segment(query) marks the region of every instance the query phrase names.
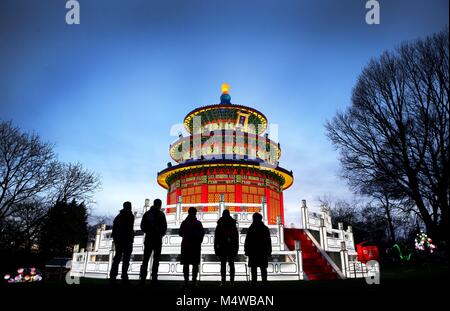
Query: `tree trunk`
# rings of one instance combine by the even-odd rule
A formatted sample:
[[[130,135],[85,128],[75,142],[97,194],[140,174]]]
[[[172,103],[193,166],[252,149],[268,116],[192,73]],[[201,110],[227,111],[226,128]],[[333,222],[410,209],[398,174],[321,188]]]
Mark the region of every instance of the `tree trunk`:
[[[392,244],[395,244],[396,242],[395,230],[393,225],[390,207],[389,199],[385,195],[385,202],[383,205],[385,210],[386,218],[387,219],[390,233],[390,236]]]

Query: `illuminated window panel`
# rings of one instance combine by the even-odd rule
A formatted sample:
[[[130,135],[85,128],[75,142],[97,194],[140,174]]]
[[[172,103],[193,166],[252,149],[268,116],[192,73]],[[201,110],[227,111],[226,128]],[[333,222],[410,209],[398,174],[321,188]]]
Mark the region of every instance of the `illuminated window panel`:
[[[213,202],[219,202],[220,198],[220,193],[215,193],[214,195],[215,201]]]
[[[176,192],[174,192],[170,194],[169,199],[170,200],[170,204],[175,204],[177,202],[176,198],[177,200],[176,196]]]
[[[218,203],[220,198],[220,194],[218,193],[209,193],[208,196],[208,202],[211,203]]]
[[[246,202],[249,203],[253,203],[253,195],[247,194],[246,197],[247,197]]]
[[[248,207],[247,210],[247,212],[251,213],[260,212],[260,209],[255,207]]]
[[[226,192],[226,186],[224,185],[218,185],[217,188],[217,192],[222,193]]]
[[[214,194],[210,193],[208,195],[208,203],[213,203],[214,201]]]
[[[234,199],[235,201],[235,197],[234,193],[227,193],[229,194],[225,194],[225,202],[229,202],[231,203],[235,202]]]

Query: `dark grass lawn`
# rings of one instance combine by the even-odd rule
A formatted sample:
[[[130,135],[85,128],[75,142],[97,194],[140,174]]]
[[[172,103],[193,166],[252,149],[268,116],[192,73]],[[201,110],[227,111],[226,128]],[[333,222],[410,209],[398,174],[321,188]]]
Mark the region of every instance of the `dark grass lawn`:
[[[156,285],[139,286],[138,282],[132,281],[127,285],[118,284],[111,286],[107,280],[90,279],[82,278],[79,285],[68,285],[63,281],[50,281],[32,284],[3,284],[0,288],[0,295],[12,299],[13,296],[40,302],[50,307],[60,308],[59,300],[64,301],[63,306],[68,307],[67,303],[86,304],[93,307],[119,306],[116,304],[136,305],[143,304],[147,306],[146,310],[205,310],[202,306],[192,307],[179,307],[176,303],[178,298],[189,297],[210,297],[211,301],[215,300],[220,301],[220,296],[251,295],[265,295],[274,296],[274,306],[266,307],[257,306],[245,307],[257,310],[297,310],[306,303],[314,305],[321,308],[346,309],[352,305],[358,305],[363,304],[367,306],[390,309],[394,305],[416,307],[417,303],[423,302],[425,293],[434,299],[429,299],[428,307],[442,305],[440,299],[449,296],[448,275],[449,277],[448,265],[440,266],[405,267],[387,268],[382,271],[379,285],[368,285],[364,279],[354,279],[323,281],[304,281],[270,282],[267,287],[260,286],[252,287],[246,282],[236,282],[233,287],[220,287],[218,282],[200,282],[196,288],[184,288],[182,282],[161,281]],[[221,306],[210,304],[207,310],[241,310],[244,306]]]

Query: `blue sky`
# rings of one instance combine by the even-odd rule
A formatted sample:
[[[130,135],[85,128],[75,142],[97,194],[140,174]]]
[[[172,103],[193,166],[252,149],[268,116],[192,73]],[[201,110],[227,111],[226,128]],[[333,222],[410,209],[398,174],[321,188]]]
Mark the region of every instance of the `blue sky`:
[[[263,112],[271,123],[279,124],[279,138],[282,149],[281,166],[294,171],[295,185],[285,192],[286,222],[299,222],[299,206],[301,199],[308,199],[310,207],[317,207],[316,197],[320,195],[351,196],[346,183],[338,177],[339,165],[336,153],[325,136],[324,123],[350,104],[351,91],[360,72],[370,59],[406,40],[422,37],[442,29],[448,25],[448,0],[408,1],[381,1],[381,25],[365,24],[365,0],[316,1],[298,1],[136,0],[81,0],[81,25],[65,24],[65,0],[0,0],[0,120],[10,120],[24,130],[38,132],[44,140],[53,142],[60,159],[64,161],[78,161],[101,175],[103,187],[96,195],[95,214],[116,214],[124,200],[130,200],[136,208],[142,206],[144,199],[165,198],[165,191],[156,184],[156,174],[169,162],[168,146],[176,138],[170,135],[171,126],[182,121],[187,112],[201,105],[219,103],[221,82],[229,83],[233,103],[251,106]]]

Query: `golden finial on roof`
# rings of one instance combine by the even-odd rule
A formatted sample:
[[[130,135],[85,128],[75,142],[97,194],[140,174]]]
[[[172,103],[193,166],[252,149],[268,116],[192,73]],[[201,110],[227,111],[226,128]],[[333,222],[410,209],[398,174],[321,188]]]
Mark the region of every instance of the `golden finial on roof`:
[[[229,85],[227,83],[223,83],[222,86],[222,94],[228,94],[229,92]]]

